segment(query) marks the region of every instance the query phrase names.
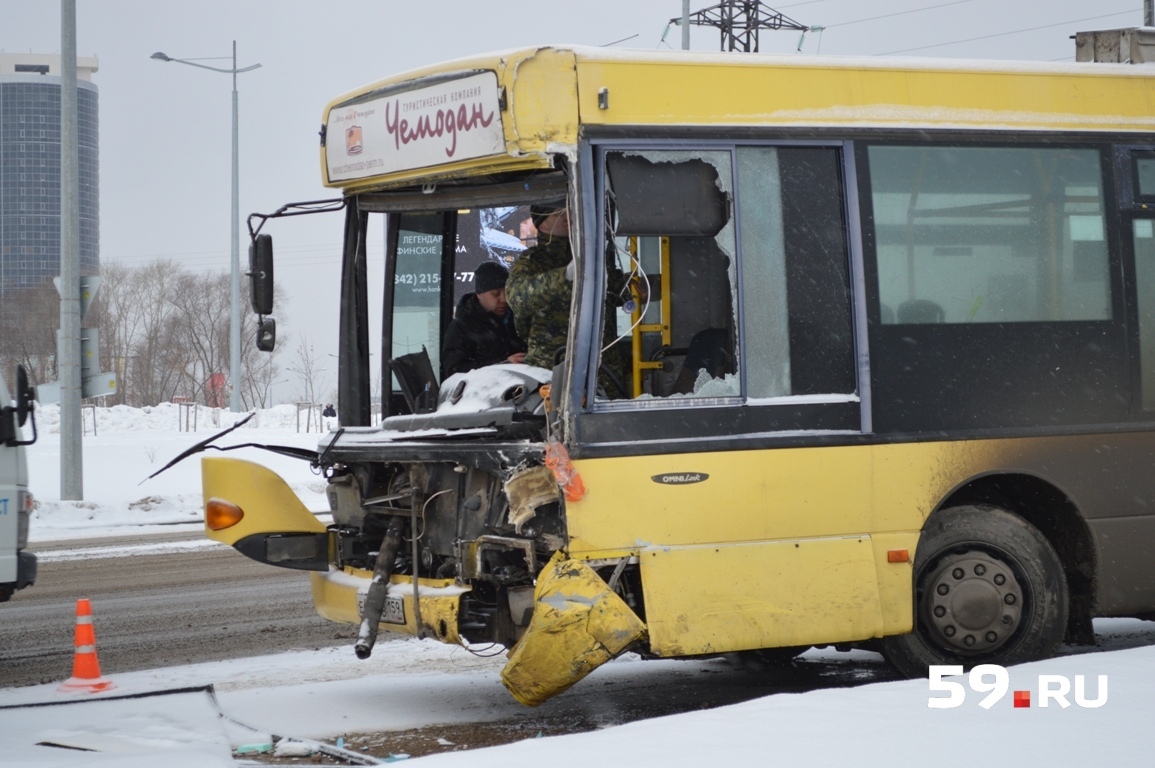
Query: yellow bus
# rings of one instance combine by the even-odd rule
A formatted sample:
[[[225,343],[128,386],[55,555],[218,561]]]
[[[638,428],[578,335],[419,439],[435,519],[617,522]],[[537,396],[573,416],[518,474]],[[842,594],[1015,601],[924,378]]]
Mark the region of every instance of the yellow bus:
[[[360,624],[357,655],[369,655],[380,627],[454,643],[498,643],[511,649],[502,680],[519,702],[540,704],[623,651],[664,658],[744,652],[782,660],[826,644],[876,649],[908,677],[937,664],[1009,664],[1050,656],[1061,643],[1094,644],[1093,617],[1151,615],[1155,607],[1155,88],[1145,68],[1126,65],[960,62],[625,51],[547,46],[458,60],[375,82],[335,99],[324,108],[320,172],[341,199],[254,218],[254,310],[271,315],[272,239],[260,230],[270,217],[332,207],[346,215],[340,310],[339,428],[323,437],[313,460],[326,474],[333,524],[322,525],[268,469],[229,458],[203,459],[208,535],[268,564],[311,571],[315,608],[329,620]],[[459,224],[476,215],[524,242],[526,206],[546,203],[569,214],[570,295],[551,305],[567,329],[543,366],[504,363],[440,377],[440,346],[468,272],[458,261]],[[383,308],[380,349],[370,349],[369,306]],[[368,252],[367,231],[388,231],[384,256]],[[375,416],[370,381],[394,381]],[[384,258],[384,285],[368,284],[367,263]],[[273,343],[272,317],[262,317],[263,347]]]

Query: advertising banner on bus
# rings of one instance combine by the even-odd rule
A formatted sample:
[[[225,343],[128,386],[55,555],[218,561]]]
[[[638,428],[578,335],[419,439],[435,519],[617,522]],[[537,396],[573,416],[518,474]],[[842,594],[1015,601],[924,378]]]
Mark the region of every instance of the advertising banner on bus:
[[[326,163],[329,182],[354,180],[402,170],[427,167],[497,154],[505,150],[496,74],[483,72],[434,85],[331,109],[327,118]]]

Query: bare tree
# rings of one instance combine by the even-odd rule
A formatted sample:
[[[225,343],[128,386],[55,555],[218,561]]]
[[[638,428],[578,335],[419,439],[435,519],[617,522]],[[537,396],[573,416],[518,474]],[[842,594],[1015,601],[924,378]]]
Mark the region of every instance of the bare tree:
[[[117,328],[118,350],[124,357],[120,364],[126,401],[136,405],[152,405],[169,400],[177,393],[182,365],[176,319],[170,300],[183,270],[174,260],[158,260],[130,271],[126,280],[114,282],[115,288],[103,294],[107,313],[106,324]]]
[[[228,371],[230,307],[229,276],[224,273],[193,274],[185,272],[178,277],[175,293],[169,298],[176,317],[180,350],[182,389],[191,396],[204,402],[214,402],[222,394],[214,388],[214,375]]]
[[[35,287],[8,289],[0,302],[0,356],[3,360],[3,375],[10,381],[14,381],[15,365],[23,365],[28,373],[32,384],[37,385],[56,379],[56,330],[59,325],[60,298],[50,279]]]
[[[101,369],[117,374],[118,392],[112,402],[151,406],[181,395],[208,402],[221,395],[219,384],[228,370],[230,301],[229,279],[226,273],[191,273],[173,260],[158,260],[135,268],[111,260],[103,264],[100,289],[83,325],[100,327]],[[0,374],[12,378],[16,363],[23,363],[35,385],[56,379],[55,338],[59,320],[59,298],[50,281],[37,288],[7,291],[0,305]],[[242,400],[248,407],[269,405],[271,386],[280,372],[275,354],[260,353],[255,349],[256,319],[250,312],[242,313],[242,369],[230,378],[241,388]]]
[[[254,344],[242,344],[242,367],[244,374],[242,382],[242,400],[246,408],[265,408],[271,406],[272,387],[281,371],[274,353],[261,353],[257,351]]]
[[[85,318],[85,324],[99,327],[101,370],[115,373],[117,382],[117,392],[105,400],[106,405],[130,403],[126,382],[126,368],[131,349],[132,328],[139,315],[131,312],[131,307],[125,306],[128,282],[133,279],[134,272],[122,263],[114,261],[102,265],[100,289],[90,310],[91,318]]]
[[[325,368],[320,365],[320,360],[307,336],[302,336],[296,348],[296,358],[292,364],[287,367],[287,371],[296,375],[298,379],[299,402],[317,403],[319,394],[324,390],[327,377]]]

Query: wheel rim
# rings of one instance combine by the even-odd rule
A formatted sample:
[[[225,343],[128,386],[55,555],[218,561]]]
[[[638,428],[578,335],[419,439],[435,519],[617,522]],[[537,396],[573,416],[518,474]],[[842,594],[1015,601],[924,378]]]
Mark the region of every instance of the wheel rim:
[[[1007,646],[1021,626],[1026,597],[1020,580],[1009,566],[991,553],[982,550],[948,554],[940,559],[926,573],[921,614],[933,641],[945,650],[958,655],[970,656],[995,652]]]

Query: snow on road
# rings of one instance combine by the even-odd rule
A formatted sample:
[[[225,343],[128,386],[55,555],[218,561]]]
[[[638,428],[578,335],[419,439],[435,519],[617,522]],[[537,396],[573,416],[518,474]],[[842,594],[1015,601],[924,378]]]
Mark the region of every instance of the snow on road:
[[[949,766],[988,761],[1021,765],[1072,764],[1080,760],[1115,766],[1147,764],[1146,730],[1153,710],[1150,680],[1155,676],[1155,647],[1062,657],[1010,669],[1010,690],[990,710],[980,707],[981,694],[971,692],[957,709],[930,709],[928,681],[918,680],[770,696],[742,704],[622,725],[591,733],[535,739],[504,746],[419,758],[420,765],[499,766],[545,763],[560,767],[588,768],[590,764],[693,766],[740,761],[757,764],[888,766],[913,760]],[[497,678],[502,659],[479,659],[454,648],[417,640],[384,643],[368,662],[357,662],[346,649],[287,654],[118,675],[116,690],[91,698],[214,684],[222,712],[256,730],[220,727],[233,747],[283,736],[334,740],[342,734],[514,717],[525,711],[504,692]],[[0,711],[0,743],[7,765],[52,766],[99,765],[35,742],[57,738],[61,723],[42,715],[14,722],[9,711]],[[192,736],[156,737],[165,727],[180,735],[181,711],[169,712],[157,699],[152,710],[154,723],[140,714],[127,726],[112,709],[105,721],[87,726],[92,734],[115,735],[122,745],[150,746],[154,760],[171,750],[185,751]],[[1084,676],[1086,698],[1107,700],[1095,710],[1074,705],[1074,690],[1066,694],[1067,708],[1054,702],[1038,707],[1041,675]],[[0,705],[76,699],[76,694],[58,694],[53,686],[0,690]],[[579,686],[600,685],[638,665],[655,668],[679,662],[643,662],[628,658],[603,667]],[[1012,690],[1032,691],[1032,708],[1013,708]]]
[[[1009,691],[990,710],[980,706],[981,695],[971,690],[957,709],[931,709],[929,681],[917,680],[771,696],[737,705],[621,725],[590,733],[527,740],[504,746],[418,758],[424,766],[502,766],[547,763],[554,768],[589,768],[590,764],[696,766],[719,763],[888,766],[898,763],[1045,765],[1091,760],[1100,765],[1136,765],[1149,763],[1146,730],[1155,712],[1155,625],[1133,620],[1099,620],[1095,625],[1110,651],[1068,655],[1011,669]],[[283,736],[332,740],[346,733],[512,718],[528,712],[507,695],[498,679],[503,657],[480,658],[460,649],[429,642],[402,640],[380,643],[371,660],[357,661],[346,647],[120,674],[108,694],[62,694],[53,685],[0,689],[0,710],[0,754],[4,765],[61,768],[65,766],[206,766],[235,764],[227,748]],[[193,458],[152,480],[141,481],[211,431],[179,432],[176,406],[154,409],[98,409],[98,434],[85,436],[85,502],[59,501],[59,439],[51,408],[41,415],[41,440],[30,451],[31,482],[40,505],[32,525],[34,542],[193,526],[200,517],[199,463]],[[261,412],[261,426],[236,430],[226,442],[269,442],[315,448],[317,435],[295,432],[293,407]],[[717,662],[642,662],[629,655],[598,670],[564,697],[612,680],[633,681],[674,664],[693,671]],[[282,473],[311,509],[324,509],[323,484],[303,462],[244,449]],[[107,697],[200,687],[212,684],[223,719],[196,693],[112,701]],[[1071,685],[1066,708],[1053,701],[1042,707],[1041,685],[1058,685],[1065,680]],[[1085,700],[1102,705],[1087,709],[1075,703],[1076,676],[1083,676]],[[1030,708],[1013,707],[1013,691],[1032,691]],[[90,752],[37,744],[63,741],[101,750]],[[110,567],[129,549],[104,552]],[[63,707],[30,704],[91,701]],[[44,559],[75,556],[64,549]]]

